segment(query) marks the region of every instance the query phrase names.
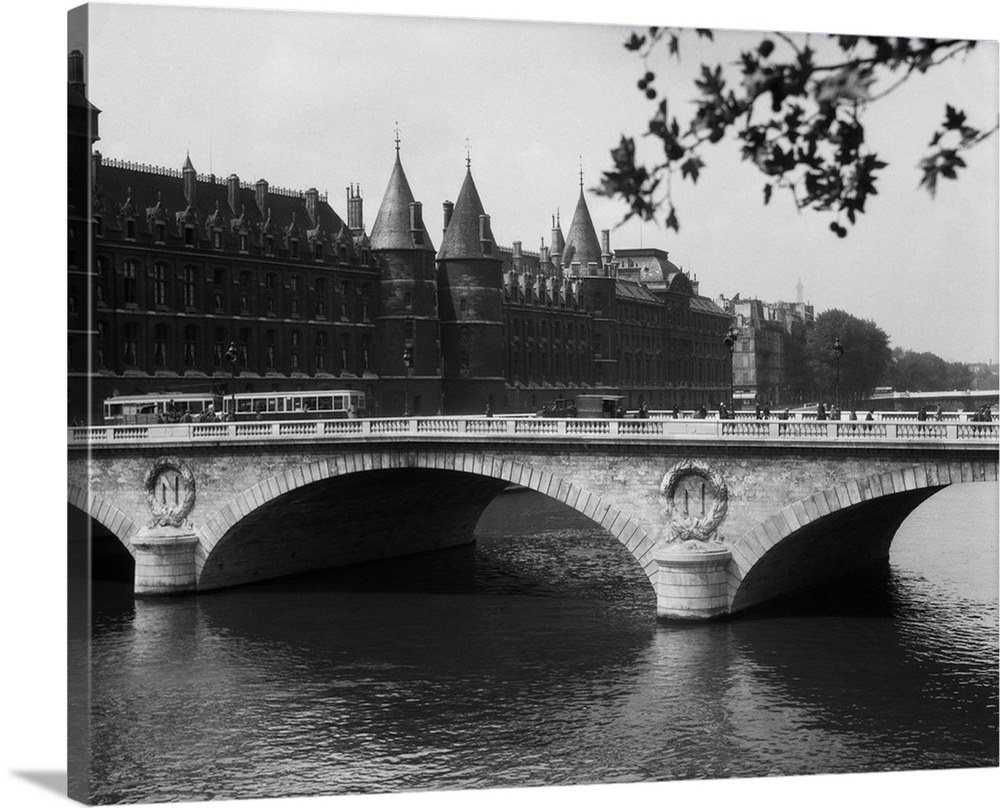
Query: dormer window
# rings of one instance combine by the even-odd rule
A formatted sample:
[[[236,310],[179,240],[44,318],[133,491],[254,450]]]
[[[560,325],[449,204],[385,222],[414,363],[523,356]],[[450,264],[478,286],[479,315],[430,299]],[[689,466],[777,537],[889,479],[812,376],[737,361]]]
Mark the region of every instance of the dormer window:
[[[317,242],[314,246],[314,256],[316,261],[322,261],[324,256],[324,252],[323,245]]]
[[[166,240],[166,226],[164,222],[157,221],[154,226],[154,240],[158,243],[164,243]]]
[[[245,232],[241,232],[239,235],[239,251],[245,253],[249,251],[249,235]]]
[[[219,229],[214,229],[212,233],[212,245],[214,249],[218,250],[222,248],[222,231]]]
[[[125,238],[129,240],[136,240],[136,221],[133,219],[126,219],[125,224]]]
[[[299,243],[297,239],[291,239],[289,246],[290,257],[295,258],[299,258]]]
[[[191,247],[195,247],[195,229],[193,225],[184,225],[184,240],[185,246]]]
[[[265,251],[267,255],[274,255],[274,237],[270,235],[265,237]]]

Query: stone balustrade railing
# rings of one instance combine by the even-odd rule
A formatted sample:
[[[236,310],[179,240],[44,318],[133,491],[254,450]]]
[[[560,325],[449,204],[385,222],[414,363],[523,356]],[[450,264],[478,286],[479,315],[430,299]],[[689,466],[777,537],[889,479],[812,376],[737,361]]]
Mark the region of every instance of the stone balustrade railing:
[[[114,444],[176,444],[225,442],[312,441],[324,442],[432,438],[496,441],[554,439],[567,442],[591,439],[724,441],[759,440],[857,443],[862,442],[918,442],[970,444],[999,443],[1000,424],[993,422],[928,422],[888,420],[862,421],[659,419],[553,419],[524,417],[439,416],[365,419],[226,422],[69,427],[68,442],[71,449]]]

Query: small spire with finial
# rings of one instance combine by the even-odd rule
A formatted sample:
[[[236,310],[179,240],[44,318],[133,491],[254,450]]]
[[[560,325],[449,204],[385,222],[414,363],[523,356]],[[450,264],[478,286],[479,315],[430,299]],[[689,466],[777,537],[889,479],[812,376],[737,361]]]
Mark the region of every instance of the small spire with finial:
[[[583,175],[583,170],[582,155],[579,156],[580,161],[579,168],[579,178],[581,192],[583,189],[583,182],[584,184]]]
[[[395,148],[398,156],[400,149],[400,131],[398,121],[396,121],[394,130],[395,136]]]
[[[470,141],[468,137],[466,139],[466,149],[467,155],[466,159],[467,169],[471,169],[471,150]]]

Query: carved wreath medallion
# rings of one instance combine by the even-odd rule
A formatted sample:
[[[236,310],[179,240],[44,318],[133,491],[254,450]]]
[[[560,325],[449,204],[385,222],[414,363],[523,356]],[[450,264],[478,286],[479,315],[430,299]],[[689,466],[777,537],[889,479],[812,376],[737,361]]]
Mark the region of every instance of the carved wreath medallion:
[[[193,473],[189,467],[175,456],[161,456],[155,461],[146,476],[144,484],[147,496],[147,505],[152,515],[151,527],[159,526],[182,527],[195,502],[195,481]]]
[[[728,505],[728,490],[722,476],[715,470],[701,466],[691,461],[680,461],[667,471],[660,486],[660,499],[662,508],[668,524],[668,541],[682,542],[692,540],[706,542],[712,540],[726,516]]]

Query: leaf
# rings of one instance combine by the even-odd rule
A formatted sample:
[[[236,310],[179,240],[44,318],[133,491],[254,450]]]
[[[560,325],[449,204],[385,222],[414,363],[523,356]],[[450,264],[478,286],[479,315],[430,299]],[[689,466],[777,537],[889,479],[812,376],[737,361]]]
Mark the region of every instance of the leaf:
[[[676,214],[675,208],[671,205],[669,213],[665,221],[665,226],[669,229],[679,232],[679,223]]]
[[[682,178],[690,177],[695,184],[698,180],[700,169],[704,167],[705,163],[697,156],[692,156],[681,165]]]
[[[764,193],[764,205],[768,205],[770,201],[772,194],[772,185],[769,183],[764,185],[763,191]]]
[[[633,32],[629,40],[624,43],[624,47],[628,50],[633,51],[639,50],[646,42],[646,37],[637,35]]]
[[[966,118],[964,111],[957,110],[947,103],[944,125],[945,129],[952,130],[960,130],[963,128]]]

